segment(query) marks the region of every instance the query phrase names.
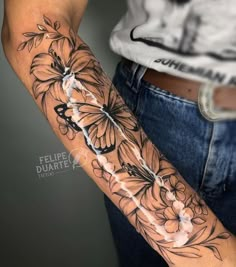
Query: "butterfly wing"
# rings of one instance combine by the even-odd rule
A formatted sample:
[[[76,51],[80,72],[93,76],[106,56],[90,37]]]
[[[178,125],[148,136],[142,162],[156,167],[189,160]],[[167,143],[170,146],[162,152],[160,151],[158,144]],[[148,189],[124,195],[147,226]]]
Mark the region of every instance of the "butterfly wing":
[[[88,136],[89,137],[85,139],[87,144],[94,152],[98,154],[102,154],[107,153],[111,151],[115,148],[116,141],[114,125],[110,122],[108,118],[103,118],[103,120],[92,125],[87,129]]]
[[[73,121],[71,116],[67,116],[66,113],[66,112],[69,108],[68,109],[67,104],[59,104],[61,105],[57,105],[54,109],[58,116],[61,118],[70,125],[73,129],[77,131],[81,131],[81,128]]]

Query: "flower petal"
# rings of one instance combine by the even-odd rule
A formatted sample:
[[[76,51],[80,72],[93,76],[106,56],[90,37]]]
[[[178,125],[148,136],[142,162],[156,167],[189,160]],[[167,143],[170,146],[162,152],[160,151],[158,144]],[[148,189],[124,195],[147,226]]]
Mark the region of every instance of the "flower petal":
[[[166,159],[162,154],[161,156],[160,165],[160,169],[173,168],[173,165],[167,160]]]
[[[196,214],[201,215],[202,213],[202,208],[201,207],[197,205],[197,206],[194,207],[194,211],[195,209]]]
[[[49,49],[49,51],[52,50],[56,53],[56,55],[60,57],[62,61],[62,65],[65,67],[69,67],[68,64],[69,58],[70,60],[70,55],[72,51],[72,46],[68,38],[65,37],[58,40],[53,41]]]
[[[102,155],[98,155],[97,158],[101,166],[103,166],[108,162],[106,157]]]
[[[122,173],[124,174],[120,174],[119,177],[120,182],[124,185],[122,186],[127,189],[132,195],[136,195],[138,193],[143,189],[145,188],[145,186],[149,184],[148,182],[138,177],[135,177],[127,175],[127,173]]]
[[[127,191],[122,188],[121,184],[117,179],[115,176],[112,176],[109,181],[109,187],[110,191],[114,194],[116,194],[123,197],[129,197],[129,195]]]
[[[193,213],[192,209],[188,208],[184,208],[183,211],[182,210],[184,216],[189,218],[190,219],[194,218],[193,217]]]
[[[103,176],[103,170],[101,169],[94,169],[93,171],[96,177],[102,178]]]
[[[184,192],[185,190],[185,185],[179,181],[178,182],[176,185],[176,189],[179,191]]]
[[[69,140],[73,140],[75,137],[76,133],[75,132],[72,128],[68,127],[67,138],[68,136]]]
[[[66,135],[68,132],[68,130],[67,126],[63,125],[59,125],[59,129],[62,135]]]
[[[56,82],[52,83],[49,89],[51,94],[53,98],[61,102],[66,103],[68,102],[68,98],[65,93],[62,87],[61,81],[54,81]]]
[[[177,214],[175,213],[171,207],[167,207],[164,211],[164,216],[169,220],[175,220],[177,218]]]
[[[179,224],[178,220],[168,220],[167,222],[166,220],[165,227],[166,231],[169,233],[174,233],[178,231],[179,229]]]
[[[156,174],[159,170],[159,152],[155,147],[152,142],[148,139],[145,139],[142,150],[142,156],[145,161],[147,165],[150,169],[152,171]]]
[[[176,196],[177,200],[184,201],[186,197],[184,193],[180,191],[176,191]]]
[[[154,211],[155,211],[158,209],[162,208],[162,205],[160,201],[160,188],[159,186],[155,181],[152,186],[149,185],[149,187],[147,186],[141,198],[141,202],[142,206],[149,210]]]
[[[91,54],[86,51],[85,51],[78,50],[74,52],[71,57],[70,64],[71,68],[74,73],[78,73],[84,70],[88,65],[92,63],[91,56]]]
[[[178,182],[177,178],[173,175],[172,175],[169,180],[171,187],[174,188],[176,187],[176,185]]]
[[[155,218],[159,225],[164,225],[166,223],[166,219],[164,215],[160,212],[156,213],[156,214]]]
[[[31,72],[38,80],[43,81],[47,81],[51,79],[60,80],[62,77],[61,73],[56,70],[50,66],[54,63],[54,60],[53,59],[49,54],[43,53],[36,55],[33,60],[31,67]]]
[[[100,85],[101,83],[98,76],[97,75],[94,71],[89,71],[91,72],[82,72],[78,73],[75,75],[76,79],[77,79],[86,87],[87,87],[87,83],[88,84],[96,86]]]
[[[175,200],[175,196],[172,192],[168,191],[167,190],[166,195],[167,200],[174,201]]]
[[[93,169],[94,168],[99,168],[97,169],[101,168],[101,167],[97,159],[94,159],[92,162]]]
[[[173,202],[173,204],[172,208],[175,213],[176,214],[180,214],[178,213],[184,209],[184,205],[181,201],[177,201],[177,200]]]
[[[203,214],[206,215],[208,214],[207,207],[205,206],[203,206],[202,209]]]
[[[104,171],[103,174],[103,178],[108,182],[110,179],[112,175],[108,172]]]
[[[53,80],[49,80],[44,82],[38,80],[34,80],[36,81],[33,84],[33,93],[35,98],[38,98],[39,95],[46,92],[49,88],[51,84],[51,83],[55,82]]]
[[[120,207],[124,214],[124,215],[128,216],[137,208],[137,204],[131,199],[129,198],[125,198],[125,197],[121,199],[119,203]]]
[[[166,168],[162,169],[162,170],[158,172],[158,175],[164,178],[164,177],[172,175],[176,173],[176,170],[173,168]],[[161,167],[161,163],[160,161],[160,165]]]
[[[114,172],[115,168],[115,167],[114,163],[108,162],[104,164],[104,168],[107,172],[112,173]]]
[[[179,225],[181,229],[182,230],[188,233],[191,233],[193,229],[193,225],[192,225],[191,221],[181,221],[179,224]]]

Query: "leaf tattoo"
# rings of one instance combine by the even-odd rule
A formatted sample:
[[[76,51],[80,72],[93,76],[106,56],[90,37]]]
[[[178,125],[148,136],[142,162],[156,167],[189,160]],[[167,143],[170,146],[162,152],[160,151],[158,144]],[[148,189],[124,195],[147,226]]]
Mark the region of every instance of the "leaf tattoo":
[[[45,25],[37,24],[37,27],[40,32],[27,32],[22,34],[26,37],[28,37],[28,40],[23,42],[19,45],[17,50],[20,51],[24,50],[27,45],[29,53],[31,51],[33,47],[37,48],[42,42],[44,38],[48,39],[52,39],[56,40],[63,37],[64,36],[57,31],[60,29],[60,22],[58,21],[56,21],[53,25],[50,19],[48,17],[44,16],[43,19],[44,19],[44,23],[48,26],[50,26],[51,30],[44,26]]]
[[[96,155],[96,159],[92,160],[91,165],[95,176],[107,185],[111,193],[119,197],[119,208],[146,240],[169,264],[173,264],[172,256],[191,258],[201,258],[201,247],[210,250],[217,260],[222,260],[219,241],[231,238],[228,232],[218,232],[216,219],[210,229],[206,224],[208,213],[208,209],[205,203],[197,194],[187,192],[187,186],[183,182],[181,176],[177,171],[147,137],[139,125],[133,113],[128,108],[119,94],[103,71],[100,65],[86,44],[81,41],[70,28],[67,36],[59,32],[61,25],[59,21],[53,21],[44,15],[42,24],[37,24],[37,31],[22,33],[26,40],[20,43],[17,50],[21,51],[27,48],[29,52],[40,45],[46,39],[52,40],[47,51],[34,56],[30,69],[30,73],[34,78],[32,89],[35,99],[40,99],[42,108],[47,117],[47,101],[52,98],[56,103],[54,109],[60,133],[70,140],[75,139],[77,135],[83,134],[86,146]],[[109,156],[112,151],[117,157],[117,163],[110,162]]]

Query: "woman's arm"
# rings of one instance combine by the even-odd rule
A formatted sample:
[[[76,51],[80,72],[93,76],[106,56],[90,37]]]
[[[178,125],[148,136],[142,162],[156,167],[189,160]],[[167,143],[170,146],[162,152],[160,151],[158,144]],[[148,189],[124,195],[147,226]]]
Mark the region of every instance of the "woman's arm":
[[[68,150],[76,158],[82,153],[88,156],[80,158],[80,163],[86,172],[96,183],[101,189],[127,217],[130,222],[146,240],[166,261],[169,265],[186,266],[194,265],[223,266],[235,266],[235,258],[236,244],[234,236],[227,231],[204,202],[185,181],[178,172],[148,138],[134,116],[130,111],[88,47],[76,34],[80,20],[86,5],[85,1],[35,0],[30,2],[23,0],[7,0],[5,4],[5,19],[2,34],[2,39],[4,50],[9,62],[36,102],[46,117],[54,131]]]

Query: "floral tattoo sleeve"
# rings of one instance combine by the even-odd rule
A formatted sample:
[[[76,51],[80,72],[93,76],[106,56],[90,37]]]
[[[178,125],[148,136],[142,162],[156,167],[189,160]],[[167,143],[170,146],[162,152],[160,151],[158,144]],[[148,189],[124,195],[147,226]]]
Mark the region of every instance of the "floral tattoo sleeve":
[[[18,47],[18,52],[28,48],[29,53],[34,48],[38,48],[42,42],[50,41],[48,51],[34,56],[30,69],[30,73],[34,79],[32,90],[35,98],[39,99],[46,117],[49,112],[54,112],[57,117],[57,123],[61,134],[70,140],[77,138],[83,138],[87,147],[95,156],[90,162],[95,178],[101,180],[107,187],[111,194],[115,194],[119,199],[119,207],[123,213],[152,247],[170,264],[174,264],[173,257],[200,258],[203,250],[209,250],[220,262],[222,259],[220,249],[221,241],[230,237],[229,232],[219,231],[217,218],[210,226],[207,222],[209,211],[205,203],[185,182],[178,172],[152,143],[138,124],[136,119],[103,71],[100,65],[86,44],[84,43],[69,29],[67,37],[60,32],[61,25],[58,21],[54,22],[44,15],[42,24],[38,24],[36,32],[27,32],[23,34],[25,39]],[[54,110],[48,110],[48,102],[52,98],[55,102]]]

